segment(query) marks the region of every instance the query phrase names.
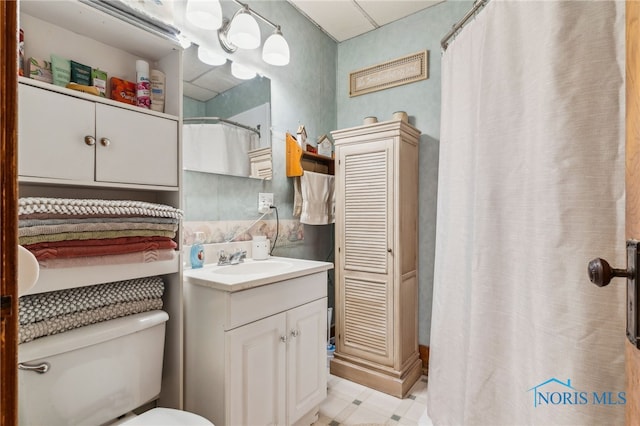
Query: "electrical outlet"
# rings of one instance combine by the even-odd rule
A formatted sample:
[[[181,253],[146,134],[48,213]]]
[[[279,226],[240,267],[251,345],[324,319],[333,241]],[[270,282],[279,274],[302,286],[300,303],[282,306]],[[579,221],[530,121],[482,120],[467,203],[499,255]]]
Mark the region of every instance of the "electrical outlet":
[[[269,212],[270,208],[273,204],[274,200],[274,194],[272,193],[259,193],[258,202],[258,211],[261,213],[265,213]]]

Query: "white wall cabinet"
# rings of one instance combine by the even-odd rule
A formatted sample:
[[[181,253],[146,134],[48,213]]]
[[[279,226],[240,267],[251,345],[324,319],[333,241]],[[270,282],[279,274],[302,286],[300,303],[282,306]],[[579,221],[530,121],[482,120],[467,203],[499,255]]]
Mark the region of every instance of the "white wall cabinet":
[[[126,199],[165,204],[181,208],[180,178],[180,115],[182,111],[181,72],[182,68],[182,49],[177,41],[143,26],[138,26],[98,9],[96,4],[74,0],[54,1],[20,0],[20,25],[25,35],[25,57],[46,60],[55,54],[107,72],[109,76],[135,81],[135,60],[142,59],[166,74],[165,113],[159,113],[23,77],[19,77],[18,100],[18,180],[20,197],[40,197]],[[182,262],[179,253],[175,259],[138,265],[105,265],[41,270],[39,281],[30,293],[51,291],[161,274],[165,282],[164,308],[170,315],[166,330],[162,389],[158,404],[165,407],[183,408]],[[85,135],[95,138],[95,145],[85,145]],[[101,144],[101,138],[109,139],[108,147]],[[181,230],[175,240],[181,245]]]
[[[82,182],[101,182],[174,186],[178,186],[178,121],[104,104],[62,93],[54,88],[49,89],[32,86],[27,79],[19,85],[19,174],[23,176],[70,180]]]
[[[404,397],[421,374],[417,335],[417,284],[418,145],[420,132],[412,126],[401,121],[389,121],[332,132],[336,149],[336,330],[336,350],[331,365],[331,373],[399,397]]]
[[[185,409],[204,416],[217,425],[274,425],[311,424],[317,417],[319,406],[326,396],[326,379],[327,284],[326,271],[278,282],[247,290],[231,292],[185,282],[185,339],[186,362]]]

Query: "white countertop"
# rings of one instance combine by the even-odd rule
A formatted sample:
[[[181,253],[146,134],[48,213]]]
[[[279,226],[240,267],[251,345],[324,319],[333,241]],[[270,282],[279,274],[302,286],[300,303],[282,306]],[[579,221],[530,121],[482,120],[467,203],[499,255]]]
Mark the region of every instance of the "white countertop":
[[[244,290],[269,284],[333,269],[334,265],[330,262],[326,262],[292,258],[276,257],[271,256],[265,260],[246,259],[243,263],[236,265],[229,265],[219,266],[215,263],[206,265],[202,268],[184,270],[183,275],[185,280],[190,283],[224,291],[233,292]],[[255,269],[256,272],[244,273],[245,269]],[[260,270],[263,265],[264,271]]]

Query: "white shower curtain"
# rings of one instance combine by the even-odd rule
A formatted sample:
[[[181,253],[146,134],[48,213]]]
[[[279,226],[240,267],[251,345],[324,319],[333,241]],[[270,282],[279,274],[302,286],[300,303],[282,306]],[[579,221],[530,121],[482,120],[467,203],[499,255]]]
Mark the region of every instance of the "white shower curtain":
[[[429,369],[428,411],[435,425],[609,425],[624,424],[624,388],[625,284],[621,279],[604,288],[597,288],[587,279],[587,262],[594,257],[605,257],[615,268],[626,265],[624,242],[624,2],[605,1],[492,1],[464,28],[442,56],[442,113],[439,172],[435,269]]]
[[[258,135],[252,131],[225,123],[203,123],[199,124],[183,124],[183,166],[185,170],[241,176],[250,176],[250,160],[248,154],[249,150],[254,149],[259,145]]]

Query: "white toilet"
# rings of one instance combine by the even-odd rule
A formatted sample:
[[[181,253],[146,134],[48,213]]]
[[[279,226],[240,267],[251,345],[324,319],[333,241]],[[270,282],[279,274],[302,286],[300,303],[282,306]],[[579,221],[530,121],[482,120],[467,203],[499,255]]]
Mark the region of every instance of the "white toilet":
[[[134,417],[131,411],[157,398],[160,394],[165,326],[169,314],[163,311],[151,311],[79,328],[19,345],[19,422],[20,426],[39,425],[104,425],[108,424],[157,426],[162,425],[213,425],[207,419],[189,412],[164,408],[154,408]]]

